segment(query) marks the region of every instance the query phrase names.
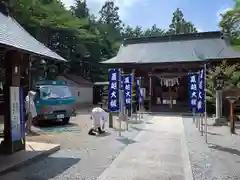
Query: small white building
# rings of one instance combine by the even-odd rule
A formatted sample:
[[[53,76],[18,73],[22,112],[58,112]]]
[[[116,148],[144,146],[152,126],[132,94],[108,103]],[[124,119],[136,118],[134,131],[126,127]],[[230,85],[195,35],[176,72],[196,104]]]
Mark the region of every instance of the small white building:
[[[73,95],[75,96],[77,100],[77,104],[81,105],[79,106],[86,105],[92,105],[93,103],[93,83],[88,80],[87,80],[81,76],[70,74],[65,74],[67,75],[59,76],[58,75],[57,80],[60,81],[65,81],[70,88]]]

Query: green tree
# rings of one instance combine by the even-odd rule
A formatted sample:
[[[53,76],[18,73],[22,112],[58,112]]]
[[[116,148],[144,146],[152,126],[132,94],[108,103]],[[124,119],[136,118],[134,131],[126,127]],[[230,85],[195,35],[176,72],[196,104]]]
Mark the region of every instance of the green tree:
[[[215,78],[220,74],[221,71],[223,73],[225,77],[224,84],[224,88],[239,87],[240,87],[240,64],[236,64],[230,65],[226,62],[228,61],[223,61],[222,63],[208,70],[207,75],[207,85],[206,83],[207,89],[206,91],[207,95],[206,97],[209,108],[210,107],[215,108],[215,102],[216,98],[215,96],[216,92],[214,82]]]
[[[165,31],[163,29],[157,28],[158,27],[154,24],[152,27],[145,30],[144,30],[139,26],[134,27],[136,28],[129,27],[131,26],[126,26],[123,31],[122,35],[124,38],[135,37],[140,37],[147,36],[145,37],[152,36],[160,36],[165,35]]]
[[[223,34],[230,40],[231,45],[235,48],[239,50],[240,48],[240,2],[239,0],[235,0],[235,5],[233,8],[226,12],[222,14],[221,13],[222,18],[219,24],[219,25],[222,29]]]
[[[127,38],[134,37],[134,35],[133,28],[131,26],[127,25],[128,26],[124,27],[122,34],[123,39],[124,38]]]
[[[69,60],[70,66],[70,70],[74,73],[83,72],[83,74],[92,74],[89,71],[90,67],[85,65],[83,69],[79,62],[89,53],[88,45],[92,43],[98,43],[97,37],[94,33],[89,30],[89,18],[85,17],[76,17],[76,15],[70,11],[66,10],[62,3],[60,1],[54,0],[49,1],[45,0],[38,1],[36,0],[20,0],[18,1],[14,1],[11,5],[12,14],[31,34],[50,48],[58,53],[62,56]],[[78,8],[75,8],[77,13]]]
[[[101,23],[111,25],[113,28],[121,30],[119,29],[121,29],[121,25],[122,21],[121,21],[118,13],[119,9],[119,7],[115,6],[114,1],[112,0],[107,0],[104,4],[99,12],[100,16],[99,20]]]
[[[99,13],[100,16],[98,22],[98,28],[102,42],[102,43],[105,47],[102,51],[103,56],[107,59],[112,57],[116,55],[122,39],[121,33],[122,27],[122,21],[121,21],[118,13],[119,9],[116,5],[115,7],[114,1],[110,0],[107,0],[103,5]]]
[[[75,16],[79,18],[89,18],[89,9],[87,7],[86,0],[75,0],[75,4],[74,5],[70,7]]]
[[[139,37],[143,36],[143,31],[141,27],[140,26],[136,26],[133,30],[133,36],[135,37]]]
[[[161,36],[165,35],[165,31],[164,30],[157,27],[155,23],[152,27],[144,31],[143,34],[145,36]]]
[[[167,34],[171,34],[169,35],[176,34],[181,34],[192,33],[196,33],[197,31],[196,27],[189,21],[187,21],[184,19],[184,15],[182,11],[178,8],[177,9],[173,14],[172,22],[169,26],[169,31],[168,29]]]

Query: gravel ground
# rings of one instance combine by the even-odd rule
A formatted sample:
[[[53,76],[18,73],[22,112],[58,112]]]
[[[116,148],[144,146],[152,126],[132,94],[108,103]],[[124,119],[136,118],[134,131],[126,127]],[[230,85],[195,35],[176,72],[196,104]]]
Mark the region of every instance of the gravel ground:
[[[134,122],[130,127],[128,132],[123,132],[121,137],[118,136],[118,132],[115,130],[109,129],[105,136],[97,137],[88,135],[87,133],[90,126],[89,116],[86,112],[72,119],[72,123],[66,126],[55,125],[52,127],[34,128],[35,134],[31,136],[27,137],[27,139],[41,142],[47,142],[56,143],[61,145],[61,150],[58,152],[42,160],[19,169],[0,177],[1,180],[48,180],[52,179],[57,180],[94,180],[108,167],[115,158],[126,146],[132,142],[132,140],[144,126],[146,122],[135,124]],[[152,117],[145,114],[144,121]]]
[[[210,125],[208,127],[208,144],[205,143],[204,138],[200,133],[196,127],[191,118],[183,118],[186,136],[188,143],[188,147],[193,174],[195,180],[240,180],[240,127],[238,126],[236,135],[231,135],[229,131],[229,127],[224,126],[220,127],[214,127]],[[208,124],[212,124],[213,120],[208,120]]]

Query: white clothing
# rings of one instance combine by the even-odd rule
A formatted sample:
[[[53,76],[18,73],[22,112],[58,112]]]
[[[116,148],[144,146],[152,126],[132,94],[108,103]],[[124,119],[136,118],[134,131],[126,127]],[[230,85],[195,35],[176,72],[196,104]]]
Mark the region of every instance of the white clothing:
[[[25,106],[27,115],[29,113],[31,113],[32,117],[33,118],[37,116],[36,107],[34,101],[34,97],[36,93],[32,91],[29,91],[28,94],[25,99]]]
[[[93,128],[104,127],[104,125],[108,119],[108,113],[103,110],[102,108],[98,107],[94,108],[92,110],[92,126]]]

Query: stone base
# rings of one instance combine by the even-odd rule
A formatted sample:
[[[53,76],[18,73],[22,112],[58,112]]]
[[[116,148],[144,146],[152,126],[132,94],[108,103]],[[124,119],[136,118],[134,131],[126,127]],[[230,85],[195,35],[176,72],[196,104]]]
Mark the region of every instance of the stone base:
[[[213,122],[213,126],[220,126],[229,125],[227,123],[227,119],[224,117],[220,117],[222,118],[216,118],[214,124]]]

